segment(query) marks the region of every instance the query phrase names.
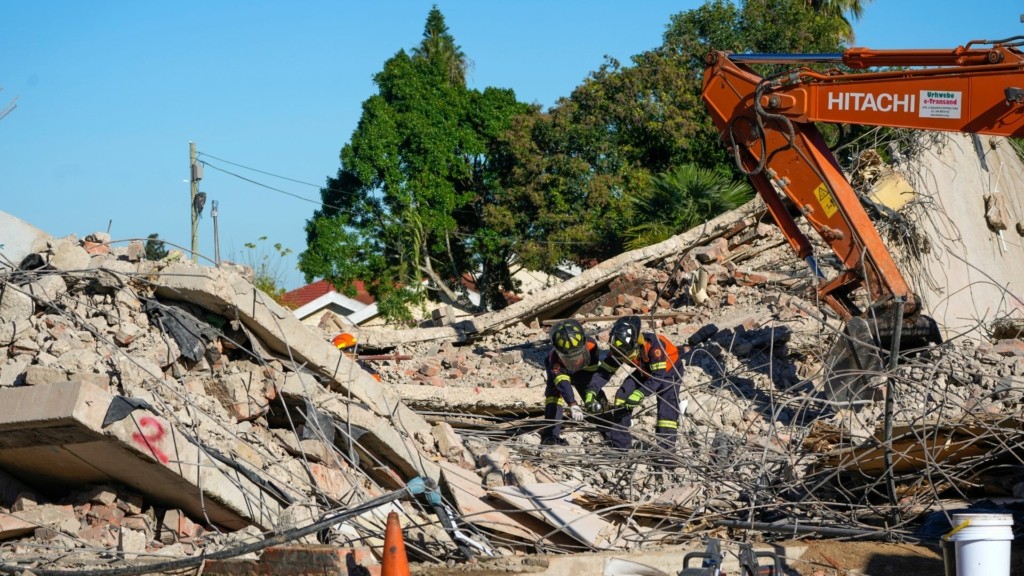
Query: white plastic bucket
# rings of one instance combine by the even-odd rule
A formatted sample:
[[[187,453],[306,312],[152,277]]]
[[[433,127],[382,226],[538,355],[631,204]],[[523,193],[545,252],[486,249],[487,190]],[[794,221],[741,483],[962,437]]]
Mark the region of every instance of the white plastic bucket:
[[[1010,566],[1013,516],[1008,514],[982,513],[952,514],[952,524],[954,528],[966,522],[970,522],[967,526],[952,533],[948,539],[955,543],[956,576],[1010,576]]]

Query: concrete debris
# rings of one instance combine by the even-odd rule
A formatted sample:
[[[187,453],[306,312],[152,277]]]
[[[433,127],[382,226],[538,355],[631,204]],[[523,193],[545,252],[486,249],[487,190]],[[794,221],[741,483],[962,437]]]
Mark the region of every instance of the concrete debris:
[[[443,306],[433,316],[433,327],[397,330],[358,328],[358,339],[380,382],[330,343],[339,327],[328,318],[319,327],[303,325],[232,267],[207,268],[174,256],[147,262],[141,242],[113,243],[105,232],[53,239],[23,223],[0,232],[5,259],[0,266],[0,561],[5,570],[63,570],[196,560],[218,553],[201,568],[207,574],[375,573],[388,512],[403,514],[410,556],[425,567],[448,568],[470,556],[498,555],[501,569],[556,574],[570,560],[540,553],[652,551],[680,543],[703,551],[702,536],[744,530],[743,539],[774,541],[800,530],[820,536],[881,535],[892,540],[929,538],[948,528],[947,514],[989,498],[1024,498],[1024,300],[1012,290],[1022,269],[1004,265],[1020,248],[1004,245],[1009,222],[1020,220],[1021,187],[1007,180],[957,215],[955,235],[947,225],[954,218],[935,207],[961,202],[962,192],[921,178],[977,159],[973,154],[953,155],[962,142],[951,136],[919,172],[901,174],[918,192],[878,224],[902,251],[920,256],[906,267],[948,336],[947,343],[905,352],[896,362],[858,373],[865,401],[836,402],[823,361],[841,326],[817,305],[814,280],[756,201],[658,245],[621,255],[501,310],[459,321]],[[564,446],[540,445],[548,327],[559,318],[576,317],[604,348],[614,319],[633,314],[680,346],[686,361],[680,396],[679,439],[670,453],[655,442],[655,399],[648,398],[633,411],[633,448],[610,451],[599,419],[563,423]],[[438,481],[442,503],[422,498],[363,510],[361,505],[422,480]],[[985,297],[964,301],[974,288],[942,283],[927,260],[964,266]],[[969,257],[937,239],[954,237],[984,245]],[[1024,174],[1008,155],[987,160],[1013,167],[998,174]],[[325,528],[281,541],[327,520]],[[680,552],[658,566],[680,565]],[[604,391],[611,398],[624,373]],[[831,259],[818,257],[827,274]]]

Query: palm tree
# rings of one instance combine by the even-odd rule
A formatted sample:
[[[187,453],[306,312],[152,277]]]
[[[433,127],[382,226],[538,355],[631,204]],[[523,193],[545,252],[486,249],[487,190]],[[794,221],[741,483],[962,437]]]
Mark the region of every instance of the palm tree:
[[[754,193],[750,185],[744,181],[735,181],[726,173],[686,164],[652,177],[651,184],[630,199],[634,203],[633,224],[625,232],[626,248],[632,250],[660,242],[691,228],[717,215],[740,206],[751,199]]]
[[[863,17],[864,6],[873,0],[806,0],[808,5],[814,10],[826,16],[836,17],[841,19],[844,25],[843,40],[852,42],[854,38],[853,30],[851,21],[847,18],[847,14],[855,21],[859,20]]]

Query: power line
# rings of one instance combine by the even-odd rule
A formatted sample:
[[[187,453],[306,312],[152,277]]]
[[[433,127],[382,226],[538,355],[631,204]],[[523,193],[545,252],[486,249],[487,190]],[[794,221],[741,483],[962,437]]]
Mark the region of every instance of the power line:
[[[340,211],[343,210],[341,207],[330,205],[320,200],[316,200],[283,190],[271,186],[219,167],[204,160],[203,164],[216,170],[230,175],[255,185],[307,202],[332,208]]]
[[[329,192],[333,192],[341,194],[354,194],[353,192],[322,186],[258,169],[242,164],[217,157],[200,151],[198,154],[199,158],[204,156],[224,163],[262,174],[288,181],[313,187]],[[295,197],[304,201],[317,204],[340,211],[345,210],[341,207],[333,205],[279,189],[245,177],[238,174],[212,164],[204,160],[203,163],[217,170],[268,189],[284,194]]]
[[[216,157],[206,153],[200,152],[198,156],[205,156],[221,162],[256,172],[273,177],[281,179],[322,189],[324,187],[319,185],[268,172],[224,159]]]
[[[235,177],[250,183],[300,200],[336,210],[340,212],[346,212],[344,208],[324,202],[320,200],[316,200],[271,186],[217,166],[204,159],[203,164],[213,169]],[[268,172],[216,157],[206,153],[200,152],[198,156],[205,157],[236,166],[262,174],[281,179],[318,188],[322,190],[345,193],[345,191],[323,187],[318,185]],[[532,240],[535,242],[554,245],[594,245],[602,243],[598,241],[574,241]],[[467,234],[456,230],[451,232],[453,236],[465,239],[477,239],[477,234]],[[503,237],[504,240],[516,241],[521,239],[513,237]]]

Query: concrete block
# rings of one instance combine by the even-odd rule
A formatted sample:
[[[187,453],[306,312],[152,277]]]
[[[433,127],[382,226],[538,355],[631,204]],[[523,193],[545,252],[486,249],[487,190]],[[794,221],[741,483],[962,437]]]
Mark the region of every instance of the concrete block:
[[[24,380],[25,384],[31,386],[51,384],[51,383],[68,381],[69,380],[64,369],[48,366],[32,365],[25,370],[25,376]]]
[[[17,265],[30,253],[37,244],[41,244],[50,237],[47,233],[10,214],[0,211],[0,255]]]
[[[76,236],[72,235],[67,237],[54,240],[50,243],[49,249],[50,255],[49,260],[49,264],[59,271],[68,271],[85,270],[89,265],[91,257],[81,246]]]
[[[370,549],[365,547],[350,548],[341,548],[335,546],[309,545],[305,546],[284,546],[267,548],[260,560],[207,560],[203,573],[209,576],[262,576],[283,575],[294,576],[334,574],[379,574],[380,564]],[[360,570],[356,567],[361,567],[366,570]]]
[[[305,575],[340,574],[350,573],[347,567],[350,560],[356,565],[375,565],[379,563],[368,548],[349,549],[325,545],[305,545],[301,546],[284,546],[268,548],[261,558],[261,574],[287,574],[297,576]]]
[[[433,436],[437,443],[438,448],[441,454],[447,457],[459,453],[463,450],[463,444],[460,437],[457,435],[451,425],[446,422],[437,423],[433,428]]]
[[[138,555],[146,552],[148,541],[148,537],[145,532],[129,529],[123,527],[120,529],[118,549],[123,555],[125,560],[134,560]]]
[[[61,296],[67,292],[67,285],[62,276],[55,274],[50,274],[41,277],[37,280],[27,284],[22,288],[36,300],[42,302],[54,302]]]
[[[17,512],[7,513],[0,512],[0,540],[19,537],[28,534],[34,533],[37,528],[46,527],[58,531],[62,530],[73,534],[79,527],[79,522],[72,506],[45,505],[34,507]]]
[[[9,345],[21,334],[31,327],[30,318],[34,310],[34,305],[30,296],[12,284],[6,283],[0,285],[0,345]]]
[[[351,483],[345,473],[340,470],[322,464],[314,463],[310,463],[309,469],[315,480],[315,485],[329,497],[339,501],[343,500],[352,493],[353,489]]]
[[[165,419],[147,410],[137,409],[119,421],[103,426],[103,420],[115,397],[95,386],[82,382],[68,382],[39,386],[0,389],[0,467],[40,490],[68,488],[85,484],[120,483],[146,496],[147,500],[172,508],[180,508],[195,517],[207,517],[214,523],[230,529],[240,529],[252,523],[264,528],[273,526],[281,508],[278,501],[262,490],[260,486],[209,457]]]
[[[189,301],[210,311],[240,320],[249,332],[269,349],[290,358],[330,379],[330,389],[348,395],[369,408],[360,412],[356,425],[367,431],[361,440],[364,444],[382,448],[378,454],[399,469],[406,478],[422,475],[438,478],[439,470],[420,457],[415,447],[395,430],[398,421],[405,434],[429,433],[430,425],[420,416],[403,404],[396,394],[383,386],[365,371],[352,366],[352,361],[314,330],[304,325],[288,310],[279,305],[241,276],[219,269],[199,267],[187,262],[162,267],[162,273],[154,278],[157,295],[168,299]],[[350,414],[348,410],[339,410],[343,420]]]

